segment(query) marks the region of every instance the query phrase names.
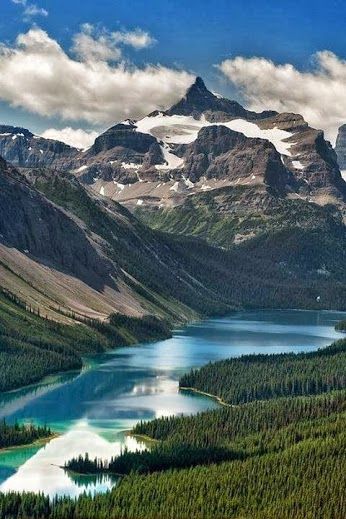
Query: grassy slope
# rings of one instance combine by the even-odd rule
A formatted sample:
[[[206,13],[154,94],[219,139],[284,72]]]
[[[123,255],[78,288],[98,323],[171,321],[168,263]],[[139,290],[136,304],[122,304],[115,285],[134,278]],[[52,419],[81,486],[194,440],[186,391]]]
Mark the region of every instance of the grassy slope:
[[[345,284],[346,240],[345,229],[332,214],[332,210],[303,202],[274,199],[266,193],[262,202],[267,208],[258,209],[268,226],[259,225],[260,233],[257,237],[227,251],[207,245],[204,240],[189,237],[195,233],[184,228],[183,221],[178,213],[177,222],[182,222],[182,229],[160,227],[178,234],[154,232],[144,226],[124,208],[112,201],[92,199],[74,178],[42,172],[36,175],[35,185],[49,198],[71,211],[84,221],[88,229],[99,234],[109,245],[108,255],[117,259],[123,269],[141,284],[132,283],[139,296],[153,305],[150,312],[174,319],[184,310],[178,307],[182,304],[200,314],[223,313],[234,306],[265,307],[340,308],[346,308]],[[193,197],[185,205],[192,205],[191,219],[197,227],[205,224],[206,220],[198,217],[194,207],[200,205],[209,213],[209,223],[220,221],[217,227],[220,234],[231,240],[233,236],[222,226],[223,219],[232,209],[237,200],[248,200],[250,195],[245,189],[219,190],[217,196],[207,193]],[[259,204],[256,192],[250,196]],[[321,304],[316,304],[316,297],[321,295]],[[253,217],[253,208],[246,210]],[[172,214],[183,209],[172,209]],[[221,245],[216,239],[214,244]]]
[[[137,294],[137,296],[150,312],[175,322],[183,319],[188,320],[200,314],[220,313],[230,309],[225,297],[217,292],[211,283],[201,284],[193,278],[193,271],[186,272],[180,265],[178,256],[170,247],[170,240],[144,226],[122,206],[109,200],[98,200],[88,194],[75,178],[65,174],[56,174],[45,171],[35,172],[34,186],[54,202],[69,211],[82,220],[88,231],[96,234],[104,240],[106,255],[112,259],[127,273],[125,280]]]
[[[227,187],[188,197],[182,205],[173,208],[149,209],[140,207],[136,208],[136,215],[143,221],[152,228],[172,233],[199,237],[210,243],[223,247],[228,248],[232,245],[236,236],[240,235],[246,238],[296,228],[309,230],[314,229],[326,232],[343,233],[339,218],[335,218],[335,209],[328,207],[323,207],[301,200],[293,200],[275,197],[266,192],[263,187],[235,186],[237,187]]]

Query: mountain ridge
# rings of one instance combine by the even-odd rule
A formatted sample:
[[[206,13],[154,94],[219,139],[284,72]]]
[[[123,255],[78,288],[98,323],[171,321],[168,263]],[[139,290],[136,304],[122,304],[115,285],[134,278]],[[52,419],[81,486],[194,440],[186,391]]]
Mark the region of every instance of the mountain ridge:
[[[93,145],[87,150],[81,151],[58,142],[40,138],[28,132],[30,141],[19,128],[13,128],[12,132],[2,131],[0,138],[0,155],[19,167],[52,167],[73,172],[81,181],[100,194],[111,197],[133,209],[138,205],[177,205],[188,196],[207,190],[222,187],[220,181],[227,185],[237,182],[252,184],[265,181],[263,175],[259,178],[250,171],[251,155],[244,154],[249,174],[246,179],[239,168],[233,168],[232,180],[225,174],[215,184],[206,182],[207,177],[195,182],[189,178],[189,171],[185,166],[185,148],[198,139],[200,130],[214,124],[225,126],[231,131],[241,132],[248,139],[257,137],[272,143],[281,157],[282,164],[296,181],[287,185],[286,196],[304,196],[322,205],[329,203],[344,204],[346,197],[346,185],[341,177],[336,155],[331,146],[324,138],[323,132],[310,128],[300,114],[280,114],[274,111],[256,113],[245,109],[238,103],[216,95],[209,91],[201,78],[197,77],[183,98],[169,109],[162,112],[156,111],[137,121],[128,120],[116,124],[97,137]],[[277,170],[279,175],[282,167],[278,165]]]

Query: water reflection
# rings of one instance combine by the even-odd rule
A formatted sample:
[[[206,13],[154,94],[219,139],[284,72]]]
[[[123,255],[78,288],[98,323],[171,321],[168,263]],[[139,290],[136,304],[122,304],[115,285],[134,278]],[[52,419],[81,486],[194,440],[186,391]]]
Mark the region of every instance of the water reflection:
[[[17,472],[9,477],[1,486],[1,491],[26,491],[39,492],[43,490],[47,495],[68,495],[75,497],[83,493],[87,489],[90,493],[108,491],[114,484],[115,480],[111,477],[88,479],[87,486],[83,483],[83,478],[71,478],[69,473],[61,467],[70,459],[88,451],[90,458],[97,457],[103,459],[108,459],[119,454],[124,445],[130,450],[142,450],[146,446],[132,437],[125,436],[114,442],[107,441],[85,421],[81,421],[65,434],[52,440],[44,447],[39,450],[19,468]]]
[[[77,486],[82,488],[89,493],[93,493],[97,490],[98,492],[100,488],[108,489],[115,485],[120,476],[104,474],[77,475],[70,472],[68,475],[69,477]]]
[[[346,314],[334,312],[260,311],[254,312],[238,312],[229,318],[208,320],[176,331],[170,340],[121,349],[101,355],[89,362],[89,368],[78,375],[69,374],[55,380],[0,397],[0,416],[5,416],[8,421],[32,421],[42,424],[46,423],[54,430],[60,432],[61,436],[52,440],[44,448],[30,447],[0,453],[0,490],[22,490],[43,491],[51,495],[60,494],[78,495],[85,490],[93,492],[108,490],[115,482],[111,478],[89,479],[72,478],[60,467],[70,458],[88,452],[90,457],[109,458],[120,452],[121,447],[125,445],[129,448],[144,448],[123,433],[130,429],[139,421],[175,414],[190,414],[217,406],[213,400],[197,395],[178,392],[178,380],[180,375],[191,368],[224,358],[250,353],[273,353],[291,351],[307,351],[324,346],[342,335],[334,330],[334,324]]]

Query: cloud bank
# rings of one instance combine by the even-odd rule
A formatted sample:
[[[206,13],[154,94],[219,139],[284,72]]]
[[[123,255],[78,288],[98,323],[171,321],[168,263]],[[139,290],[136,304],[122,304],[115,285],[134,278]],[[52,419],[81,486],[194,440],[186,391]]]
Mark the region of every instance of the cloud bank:
[[[339,58],[330,51],[320,51],[313,57],[313,70],[306,72],[299,71],[291,64],[278,65],[265,58],[248,58],[238,57],[223,61],[218,67],[222,72],[243,94],[250,108],[254,110],[272,109],[282,112],[294,112],[302,114],[312,126],[326,130],[327,137],[334,142],[339,125],[346,123],[346,98],[345,94],[346,76],[346,61]]]
[[[140,68],[122,61],[113,63],[114,59],[118,55],[116,50],[121,43],[139,49],[151,44],[150,35],[141,31],[123,32],[95,34],[93,27],[84,27],[74,40],[74,51],[79,56],[74,58],[67,54],[58,43],[40,28],[34,27],[24,34],[19,34],[13,46],[0,44],[0,99],[12,105],[43,116],[59,116],[63,119],[73,121],[86,121],[92,124],[104,126],[126,118],[138,118],[157,108],[166,108],[178,100],[184,93],[193,80],[193,76],[186,72],[158,65],[150,65]],[[81,43],[81,36],[90,38]]]
[[[81,129],[74,129],[70,127],[66,127],[61,129],[50,128],[44,131],[41,136],[48,139],[52,139],[64,142],[69,145],[77,148],[84,149],[90,147],[93,143],[96,137],[98,136],[98,132],[94,131],[88,131]]]

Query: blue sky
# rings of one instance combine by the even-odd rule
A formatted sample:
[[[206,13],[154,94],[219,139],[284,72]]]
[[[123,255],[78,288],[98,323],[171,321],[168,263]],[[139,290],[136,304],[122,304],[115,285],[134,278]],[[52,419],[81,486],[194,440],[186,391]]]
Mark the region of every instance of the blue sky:
[[[138,28],[156,40],[155,44],[140,49],[128,46],[122,50],[122,59],[140,68],[150,64],[159,64],[172,69],[179,69],[202,76],[210,88],[247,103],[256,104],[249,97],[249,84],[244,89],[243,78],[234,81],[214,65],[239,56],[245,59],[259,57],[271,60],[277,65],[289,63],[301,73],[308,72],[316,66],[313,57],[316,52],[327,50],[333,53],[342,61],[346,56],[346,43],[344,22],[346,18],[346,3],[340,0],[325,1],[315,0],[268,1],[196,0],[97,0],[32,0],[1,0],[0,39],[10,49],[18,34],[24,34],[34,26],[41,28],[69,54],[73,38],[83,23],[89,23],[99,30],[106,29],[119,32],[132,31]],[[0,120],[5,123],[21,124],[40,132],[51,126],[62,128],[67,125],[85,128],[101,128],[108,122],[71,118],[62,115],[58,110],[43,115],[22,103],[16,108],[10,107],[15,101],[8,96],[0,101]],[[25,16],[25,9],[34,4],[37,14]],[[272,99],[266,94],[263,99]],[[47,13],[41,14],[40,9]]]

